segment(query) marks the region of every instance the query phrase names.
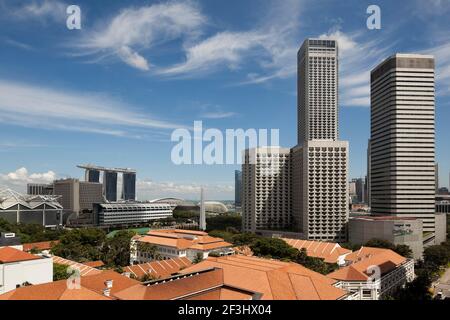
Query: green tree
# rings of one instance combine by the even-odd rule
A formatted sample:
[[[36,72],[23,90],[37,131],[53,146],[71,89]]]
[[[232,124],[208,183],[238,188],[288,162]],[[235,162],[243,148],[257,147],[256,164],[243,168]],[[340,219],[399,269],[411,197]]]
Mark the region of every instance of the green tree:
[[[395,245],[388,241],[381,239],[371,239],[364,245],[368,247],[382,248],[394,250],[395,249]]]
[[[161,260],[161,256],[158,254],[156,246],[152,244],[143,242],[140,242],[136,245],[138,245],[138,251],[142,253],[146,253],[152,260]]]
[[[203,254],[199,252],[198,254],[197,252],[197,254],[193,261],[193,264],[195,264],[199,263],[203,261]]]
[[[298,254],[298,250],[289,245],[284,241],[280,239],[274,238],[259,238],[251,244],[250,247],[254,254],[257,256],[269,257],[277,259],[294,260],[297,254]]]
[[[239,246],[250,245],[254,243],[257,239],[262,238],[252,233],[240,233],[242,234],[237,234],[232,237],[232,242],[235,246]]]
[[[226,230],[231,227],[240,231],[242,223],[242,218],[240,215],[236,214],[228,214],[226,215],[222,215],[210,217],[207,217],[206,221],[207,225],[207,230]]]
[[[233,242],[233,238],[234,234],[230,232],[221,230],[215,230],[208,232],[208,234],[213,237],[216,237],[224,239],[227,242]]]
[[[410,258],[409,259],[413,258],[413,253],[411,249],[408,245],[396,245],[393,251],[394,251],[398,254],[406,258]]]
[[[429,265],[433,265],[438,267],[442,266],[446,266],[449,262],[450,254],[449,250],[444,246],[440,245],[434,245],[436,246],[431,246],[425,249],[424,252],[424,263]]]
[[[124,267],[129,265],[130,257],[130,245],[131,239],[136,233],[132,231],[126,230],[121,230],[115,234],[112,238],[107,238],[105,243],[102,249],[103,255],[102,259],[108,267]]]
[[[53,265],[53,281],[55,281],[67,279],[71,276],[70,275],[67,271],[68,266],[55,263]]]

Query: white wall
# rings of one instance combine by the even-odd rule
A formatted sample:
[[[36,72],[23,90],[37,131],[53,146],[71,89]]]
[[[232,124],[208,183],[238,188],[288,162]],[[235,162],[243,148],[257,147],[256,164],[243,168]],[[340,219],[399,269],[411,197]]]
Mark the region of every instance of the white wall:
[[[37,260],[25,261],[13,263],[0,264],[0,294],[16,289],[16,286],[28,282],[32,284],[39,284],[51,282],[53,281],[53,262],[51,258],[44,258]]]

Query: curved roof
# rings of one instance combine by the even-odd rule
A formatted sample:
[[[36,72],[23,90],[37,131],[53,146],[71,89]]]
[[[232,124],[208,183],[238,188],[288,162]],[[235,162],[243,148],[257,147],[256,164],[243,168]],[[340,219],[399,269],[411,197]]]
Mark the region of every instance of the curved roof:
[[[209,212],[220,213],[226,213],[228,212],[228,208],[223,203],[215,201],[205,201],[205,211]],[[200,204],[201,203],[197,204],[200,205]]]
[[[62,205],[56,200],[61,196],[47,195],[26,195],[22,194],[10,189],[6,188],[2,188],[0,191],[0,209],[6,210],[11,207],[19,204],[26,207],[30,209],[34,209],[44,204],[52,207],[56,209],[62,209]]]

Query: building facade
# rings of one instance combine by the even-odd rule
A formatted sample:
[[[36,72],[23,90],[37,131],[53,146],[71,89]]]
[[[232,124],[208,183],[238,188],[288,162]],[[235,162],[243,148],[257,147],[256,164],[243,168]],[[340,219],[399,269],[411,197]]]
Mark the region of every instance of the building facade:
[[[122,199],[126,201],[132,200],[132,201],[136,200],[136,174],[134,173],[123,173],[123,178],[122,195]]]
[[[26,285],[36,285],[53,281],[53,263],[51,258],[45,258],[35,255],[10,247],[0,248],[0,295]]]
[[[54,189],[53,184],[38,184],[30,183],[28,184],[27,185],[27,194],[30,195],[53,195],[54,193]]]
[[[349,221],[349,243],[356,245],[362,245],[373,239],[380,239],[388,241],[396,245],[407,245],[412,250],[414,259],[421,259],[423,254],[423,224],[420,219],[412,218],[406,218],[386,216],[363,216],[359,217],[352,217]]]
[[[371,112],[370,175],[371,210],[373,214],[418,218],[422,220],[424,232],[435,232],[435,224],[435,96],[434,71],[435,65],[433,56],[409,54],[396,54],[386,59],[371,72]]]
[[[242,216],[243,230],[249,232],[256,232],[260,230],[288,230],[292,229],[293,223],[293,219],[291,211],[291,152],[289,148],[271,147],[250,149],[245,151],[245,160],[242,168],[243,201],[242,206]]]
[[[46,227],[56,227],[62,225],[63,212],[63,208],[58,201],[59,200],[57,196],[45,195],[24,195],[9,189],[2,189],[0,192],[0,218],[12,223],[35,224],[39,224]]]
[[[173,208],[168,204],[131,202],[126,202],[122,203],[102,203],[94,204],[93,214],[94,216],[94,224],[101,226],[115,226],[139,224],[172,217],[173,213]]]

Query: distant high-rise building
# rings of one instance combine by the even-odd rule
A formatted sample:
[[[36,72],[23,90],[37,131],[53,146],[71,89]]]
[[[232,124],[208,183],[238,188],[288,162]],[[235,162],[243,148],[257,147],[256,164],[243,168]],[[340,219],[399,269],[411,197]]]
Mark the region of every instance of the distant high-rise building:
[[[103,190],[104,196],[107,201],[113,202],[117,201],[117,172],[113,171],[105,171],[103,175]]]
[[[125,200],[136,200],[136,174],[134,173],[123,173],[123,180],[122,195],[122,199]]]
[[[99,183],[100,181],[100,172],[99,170],[91,169],[87,169],[85,172],[85,181],[90,182],[94,182]]]
[[[242,187],[242,171],[238,170],[235,170],[235,205],[236,207],[240,207],[241,205]]]
[[[30,195],[53,195],[54,190],[53,185],[54,184],[44,184],[28,183],[27,186],[27,194]]]
[[[370,202],[372,213],[380,215],[393,215],[399,217],[414,217],[423,220],[423,232],[435,232],[435,97],[434,72],[435,64],[433,56],[410,54],[397,54],[388,58],[371,71],[371,131],[370,154]]]
[[[347,241],[347,225],[349,214],[348,179],[348,141],[338,141],[338,43],[334,40],[306,39],[298,53],[298,146],[293,149],[293,207],[292,211],[296,221],[300,221],[300,229],[303,237],[310,240],[329,241]]]

